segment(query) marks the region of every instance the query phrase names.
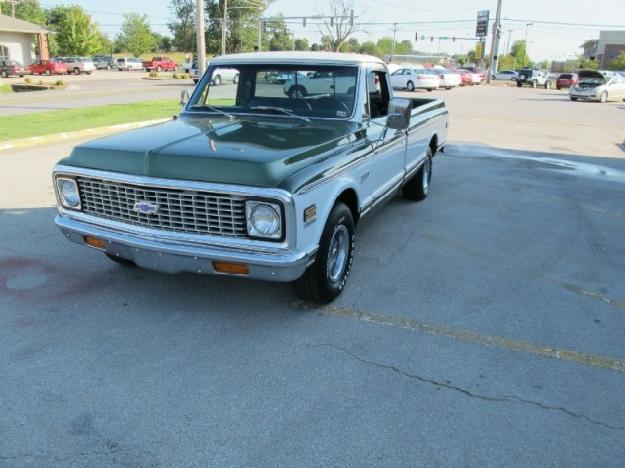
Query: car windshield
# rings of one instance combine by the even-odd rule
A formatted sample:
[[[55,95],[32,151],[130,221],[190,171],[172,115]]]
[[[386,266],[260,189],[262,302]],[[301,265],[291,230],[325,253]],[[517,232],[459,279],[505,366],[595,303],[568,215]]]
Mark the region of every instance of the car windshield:
[[[245,113],[328,118],[347,118],[352,114],[356,93],[358,68],[353,66],[299,66],[247,64],[245,65],[211,66],[190,101],[187,109],[196,112],[218,112],[232,114]]]

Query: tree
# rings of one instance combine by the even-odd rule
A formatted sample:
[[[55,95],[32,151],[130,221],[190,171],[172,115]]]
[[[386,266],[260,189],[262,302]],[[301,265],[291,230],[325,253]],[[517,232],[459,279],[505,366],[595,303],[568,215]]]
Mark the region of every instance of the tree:
[[[44,26],[46,25],[47,21],[46,13],[37,0],[23,0],[15,4],[15,17],[36,24]],[[12,14],[12,7],[11,2],[0,2],[0,13],[9,16]]]
[[[72,6],[61,6],[55,7],[48,11],[48,26],[58,32],[54,36],[54,45],[51,44],[51,51],[56,54],[72,56],[73,55],[91,55],[103,51],[103,45],[101,42],[101,33],[89,15],[79,6],[76,5]]]
[[[531,61],[526,52],[526,44],[524,40],[517,40],[512,44],[510,55],[516,59],[518,68],[524,68],[528,66]]]
[[[617,57],[617,58],[610,62],[609,67],[612,70],[625,70],[625,51],[621,51]]]
[[[192,0],[170,0],[169,9],[176,20],[167,24],[168,28],[173,35],[172,45],[181,51],[192,52],[196,50],[197,46],[196,39],[195,2]]]
[[[157,42],[155,37],[150,28],[147,15],[141,15],[137,13],[128,13],[123,15],[123,21],[121,27],[121,32],[118,38],[119,45],[124,49],[132,53],[133,55],[138,56],[153,49]]]
[[[580,69],[589,69],[596,70],[599,68],[599,64],[597,60],[595,59],[585,59],[580,61],[579,66]]]
[[[339,51],[343,43],[357,30],[353,22],[353,8],[354,0],[330,0],[330,14],[325,16],[331,16],[333,19],[323,19],[322,34],[328,37],[328,44],[332,51]]]
[[[299,38],[295,40],[295,49],[299,51],[302,51],[309,50],[309,43],[307,39],[303,38]]]
[[[254,50],[257,45],[258,37],[258,25],[271,0],[228,0],[227,23],[228,32],[226,36],[226,53],[230,53]],[[213,54],[221,54],[221,37],[224,0],[205,0],[207,24],[206,35],[206,42],[208,51]],[[268,49],[272,38],[263,33],[263,49]],[[268,31],[275,22],[269,22],[267,26]],[[275,47],[285,45],[274,42]]]
[[[314,43],[310,46],[310,50],[313,51],[317,51],[321,50],[321,49],[318,43]]]
[[[402,55],[406,55],[411,54],[413,50],[413,46],[411,41],[409,40],[404,40],[399,43],[396,43],[396,54]]]
[[[382,55],[373,41],[366,41],[361,44],[359,49],[359,53],[364,54],[376,56],[380,56]]]

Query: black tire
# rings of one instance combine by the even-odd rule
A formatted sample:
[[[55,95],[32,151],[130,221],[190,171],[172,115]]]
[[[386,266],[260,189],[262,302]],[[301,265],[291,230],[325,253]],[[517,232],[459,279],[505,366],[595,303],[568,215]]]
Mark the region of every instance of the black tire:
[[[290,98],[302,98],[306,96],[307,92],[305,88],[301,86],[297,85],[299,86],[292,86],[287,93]]]
[[[79,68],[77,67],[76,66],[73,70],[74,75],[80,75],[81,73]]]
[[[407,90],[411,92],[413,92],[415,89],[414,85],[412,81],[408,81],[407,84]]]
[[[328,303],[334,300],[343,290],[349,275],[353,261],[355,236],[355,223],[350,209],[343,202],[336,202],[329,216],[323,231],[315,261],[295,283],[296,295],[303,300],[318,303]],[[340,273],[334,280],[330,279],[332,266],[329,260],[331,252],[337,241],[337,235],[342,236],[344,240],[343,247],[347,248]]]
[[[425,199],[428,196],[430,189],[432,173],[432,151],[430,147],[428,147],[425,160],[420,168],[414,176],[405,183],[402,190],[404,197],[408,199],[417,201]]]
[[[221,85],[222,80],[220,75],[216,75],[214,79],[213,80],[213,84],[217,86]]]
[[[551,82],[550,81],[546,81],[544,85],[545,90],[546,89],[550,89],[551,85]]]
[[[600,102],[603,103],[607,102],[608,98],[608,93],[607,91],[603,91],[600,96]]]
[[[558,90],[561,90],[563,88],[559,86],[556,86],[557,91]]]
[[[194,84],[197,84],[199,80],[199,79],[194,78],[193,80]]]
[[[114,262],[126,267],[136,267],[136,265],[133,261],[107,253],[105,253],[105,254],[108,258]]]
[[[522,87],[522,83],[519,81],[517,81],[517,87]]]
[[[1,77],[4,78],[8,78],[8,73],[6,71],[2,71],[0,74]]]
[[[427,92],[431,92],[435,90],[431,88],[429,88],[428,87]]]
[[[579,99],[576,97],[570,97],[571,101],[576,101]]]

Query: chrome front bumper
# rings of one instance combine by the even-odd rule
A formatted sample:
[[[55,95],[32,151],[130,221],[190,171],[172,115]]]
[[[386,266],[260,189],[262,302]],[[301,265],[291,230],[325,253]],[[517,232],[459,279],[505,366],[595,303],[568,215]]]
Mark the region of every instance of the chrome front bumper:
[[[302,252],[255,252],[251,249],[221,248],[215,245],[205,246],[195,243],[141,236],[105,226],[97,225],[74,219],[64,214],[58,214],[54,221],[68,240],[85,245],[84,236],[92,236],[106,241],[106,247],[100,250],[114,256],[130,260],[142,268],[168,273],[190,272],[194,273],[223,275],[282,282],[293,281],[299,278],[314,261],[316,251],[306,253]],[[214,271],[213,261],[240,263],[248,266],[249,275],[231,275]]]

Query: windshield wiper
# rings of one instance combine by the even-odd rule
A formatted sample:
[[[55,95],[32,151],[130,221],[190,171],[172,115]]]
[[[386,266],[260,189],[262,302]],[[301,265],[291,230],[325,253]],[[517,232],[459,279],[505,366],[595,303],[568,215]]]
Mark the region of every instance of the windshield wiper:
[[[301,119],[308,123],[311,122],[309,118],[302,116],[296,114],[290,110],[282,107],[274,106],[253,106],[249,107],[250,110],[269,111],[278,111],[295,118]]]
[[[192,109],[201,108],[206,108],[222,115],[227,117],[229,120],[233,120],[234,116],[211,105],[205,104],[201,104],[203,105],[196,105],[192,106]]]

